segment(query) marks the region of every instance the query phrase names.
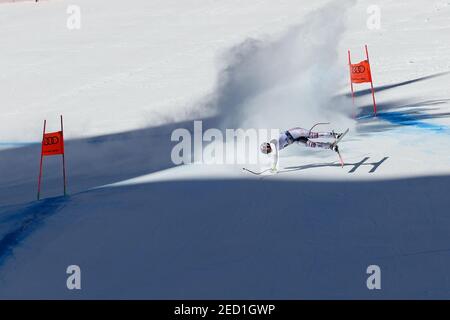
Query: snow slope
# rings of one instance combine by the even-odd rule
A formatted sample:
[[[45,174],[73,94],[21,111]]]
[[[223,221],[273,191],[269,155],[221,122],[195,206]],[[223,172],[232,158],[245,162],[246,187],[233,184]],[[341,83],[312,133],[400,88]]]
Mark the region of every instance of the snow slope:
[[[65,27],[67,1],[0,4],[0,22],[2,115],[0,165],[0,298],[372,298],[449,298],[450,284],[447,271],[450,264],[448,207],[450,120],[450,42],[450,1],[377,1],[381,9],[381,29],[376,31],[365,28],[369,1],[276,1],[218,2],[202,0],[174,1],[78,1],[71,1],[82,8],[82,30],[69,32]],[[335,129],[352,128],[349,135],[340,146],[347,164],[341,169],[334,153],[291,147],[282,155],[279,175],[258,177],[242,172],[241,165],[174,165],[171,160],[171,133],[177,128],[193,129],[192,119],[203,119],[205,128],[310,126],[319,121],[330,121]],[[44,200],[35,201],[40,131],[43,117],[55,124],[60,113],[66,118],[69,197],[59,197],[62,181],[58,158],[45,159]],[[368,43],[379,109],[378,117],[372,117],[370,93],[360,84],[354,109],[348,96],[347,49],[351,49],[354,62],[363,59],[363,44]],[[70,291],[65,288],[67,265],[78,264],[82,270],[82,291]],[[366,290],[366,268],[373,263],[382,268],[382,291]],[[257,171],[267,164],[250,166]]]
[[[31,2],[0,5],[0,31],[2,58],[0,63],[2,84],[2,120],[9,123],[8,127],[2,127],[0,133],[2,142],[39,141],[43,119],[48,118],[51,127],[56,113],[64,113],[66,119],[67,137],[74,138],[132,130],[173,120],[184,120],[188,117],[193,105],[212,90],[216,74],[215,61],[218,54],[245,37],[277,32],[298,21],[305,12],[326,1],[319,1],[306,7],[294,5],[290,0],[275,6],[267,6],[265,1],[253,1],[246,3],[234,0],[221,4],[210,1],[158,1],[136,0],[129,2],[98,0],[85,0],[43,2],[38,5]],[[67,6],[76,4],[81,8],[81,31],[66,29]],[[28,130],[22,131],[25,122]],[[22,94],[26,87],[27,94]]]

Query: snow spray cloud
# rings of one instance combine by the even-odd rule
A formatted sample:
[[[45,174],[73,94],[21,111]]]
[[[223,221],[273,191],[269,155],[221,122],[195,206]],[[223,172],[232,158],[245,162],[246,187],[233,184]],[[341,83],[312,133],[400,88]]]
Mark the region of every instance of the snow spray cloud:
[[[223,66],[219,74],[217,88],[205,105],[217,113],[219,129],[211,128],[204,132],[194,128],[192,137],[188,130],[182,129],[173,132],[172,141],[179,142],[172,150],[171,158],[174,164],[189,163],[232,164],[267,164],[267,159],[259,151],[259,144],[276,137],[275,131],[301,126],[308,129],[318,122],[328,122],[339,132],[345,128],[353,126],[353,121],[349,115],[352,111],[352,101],[344,97],[336,99],[336,94],[344,81],[348,81],[348,70],[345,62],[339,62],[338,47],[339,41],[345,29],[345,12],[355,1],[351,0],[345,1],[333,1],[321,9],[311,13],[306,17],[301,25],[295,26],[280,36],[263,40],[249,39],[227,51],[222,58]],[[200,128],[201,121],[193,124]]]
[[[331,122],[331,126],[342,128],[352,126],[352,121],[348,116],[351,112],[351,102],[344,98],[336,99],[335,95],[343,81],[347,81],[348,73],[345,63],[338,61],[338,43],[345,29],[345,12],[355,1],[346,1],[338,0],[330,3],[324,7],[307,15],[301,25],[295,26],[276,39],[261,40],[249,39],[229,50],[224,56],[225,63],[219,76],[217,90],[211,103],[220,117],[222,128],[274,128],[285,129],[298,126],[310,127],[317,122]]]

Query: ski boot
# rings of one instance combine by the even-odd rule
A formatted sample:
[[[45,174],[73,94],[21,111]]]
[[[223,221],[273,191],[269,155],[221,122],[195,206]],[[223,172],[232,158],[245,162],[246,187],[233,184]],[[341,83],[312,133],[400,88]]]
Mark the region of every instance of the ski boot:
[[[330,146],[330,149],[338,153],[339,153],[339,149],[337,144],[336,143],[332,143]]]
[[[332,130],[332,134],[335,139],[339,139],[342,135],[342,133],[337,133],[333,131],[335,130]]]

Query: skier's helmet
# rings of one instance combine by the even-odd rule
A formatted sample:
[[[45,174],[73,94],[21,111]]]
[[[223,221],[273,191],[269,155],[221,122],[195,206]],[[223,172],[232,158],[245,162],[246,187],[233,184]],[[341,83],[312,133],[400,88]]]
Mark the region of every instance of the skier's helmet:
[[[270,145],[270,143],[266,143],[268,142],[261,144],[260,148],[262,153],[267,154],[271,153],[272,149]]]

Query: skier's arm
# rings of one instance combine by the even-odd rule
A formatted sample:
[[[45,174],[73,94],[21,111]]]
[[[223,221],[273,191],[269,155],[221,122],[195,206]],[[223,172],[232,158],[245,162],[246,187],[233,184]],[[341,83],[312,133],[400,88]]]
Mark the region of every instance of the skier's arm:
[[[278,171],[278,166],[279,156],[278,152],[279,152],[278,144],[278,140],[277,139],[273,139],[269,142],[273,145],[274,145],[274,153],[273,158],[272,171]]]

